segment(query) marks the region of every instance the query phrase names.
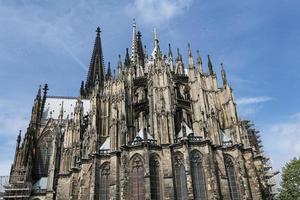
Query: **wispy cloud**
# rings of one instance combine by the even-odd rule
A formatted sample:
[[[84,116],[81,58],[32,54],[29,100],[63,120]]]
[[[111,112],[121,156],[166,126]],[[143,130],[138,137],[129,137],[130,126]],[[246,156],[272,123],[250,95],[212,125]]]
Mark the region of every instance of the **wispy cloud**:
[[[188,9],[191,4],[193,0],[134,0],[134,2],[129,4],[125,7],[125,11],[130,17],[134,17],[139,16],[144,23],[151,24],[159,24],[164,23],[168,21],[178,15],[180,15],[185,12],[184,11]]]
[[[266,102],[272,100],[272,98],[271,97],[263,96],[260,96],[256,97],[246,97],[238,99],[237,102],[238,105],[248,105],[260,103]]]

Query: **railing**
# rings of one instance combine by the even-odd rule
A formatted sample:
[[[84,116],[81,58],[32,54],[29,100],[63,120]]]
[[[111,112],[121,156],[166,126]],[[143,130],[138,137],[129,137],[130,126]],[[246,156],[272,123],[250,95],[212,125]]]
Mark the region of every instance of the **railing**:
[[[222,142],[223,146],[228,147],[228,146],[232,146],[233,144],[234,143],[230,140],[231,141],[224,141]]]
[[[157,145],[157,140],[151,139],[149,139],[145,140],[140,137],[136,137],[135,140],[130,143],[128,143],[132,146],[138,146],[144,144],[148,144],[153,146]]]
[[[194,134],[192,133],[188,135],[187,138],[189,142],[198,142],[203,141],[203,137],[199,136],[194,136]],[[178,137],[174,139],[174,143],[179,143],[182,139],[184,137]]]
[[[35,188],[37,189],[33,189],[32,192],[34,194],[45,194],[47,191],[47,189],[45,189]]]
[[[191,142],[195,142],[202,141],[203,138],[200,136],[194,136],[194,134],[189,134],[188,136],[188,140]]]
[[[100,155],[106,155],[110,153],[110,150],[108,149],[100,149],[99,152]]]

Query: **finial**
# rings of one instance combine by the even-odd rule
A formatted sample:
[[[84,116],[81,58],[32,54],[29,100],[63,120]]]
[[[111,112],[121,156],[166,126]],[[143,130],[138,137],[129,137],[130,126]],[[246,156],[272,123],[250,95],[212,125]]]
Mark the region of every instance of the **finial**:
[[[223,85],[227,85],[227,80],[226,73],[222,62],[221,65],[221,72],[223,83]]]
[[[46,83],[43,88],[44,96],[46,96],[48,89],[49,91],[48,84]]]
[[[210,55],[208,55],[208,65],[209,73],[210,75],[214,75],[213,67],[210,57]]]
[[[21,141],[21,130],[19,130],[19,133],[17,137],[17,147],[18,149]]]
[[[192,57],[191,46],[190,48],[190,43],[188,43],[188,53],[189,57]]]
[[[201,73],[203,73],[202,62],[202,61],[199,50],[195,51],[197,52],[197,63],[198,71]]]
[[[173,57],[171,48],[171,44],[169,43],[168,45],[169,49],[168,55],[171,59]]]
[[[96,30],[97,36],[100,36],[101,30],[99,26],[98,26]]]

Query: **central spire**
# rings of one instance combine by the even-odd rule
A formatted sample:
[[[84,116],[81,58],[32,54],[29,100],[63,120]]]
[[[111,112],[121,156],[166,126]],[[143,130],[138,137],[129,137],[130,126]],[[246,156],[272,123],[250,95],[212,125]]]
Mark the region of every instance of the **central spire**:
[[[100,33],[101,33],[100,27],[97,27],[96,32],[96,37],[94,47],[90,64],[87,78],[85,87],[87,96],[88,95],[90,95],[93,87],[95,86],[96,82],[96,77],[100,78],[99,79],[99,83],[98,81],[99,86],[102,86],[104,81],[104,68],[105,70],[104,62],[103,53],[102,49]]]

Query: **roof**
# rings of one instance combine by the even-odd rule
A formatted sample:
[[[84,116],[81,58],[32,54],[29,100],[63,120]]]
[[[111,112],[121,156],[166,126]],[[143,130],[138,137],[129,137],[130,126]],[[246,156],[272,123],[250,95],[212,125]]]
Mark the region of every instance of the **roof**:
[[[141,128],[134,139],[132,143],[133,145],[134,143],[135,142],[140,140],[140,139],[144,140],[144,128]],[[147,131],[147,138],[149,139],[153,139],[153,138]]]
[[[70,118],[71,116],[74,112],[74,109],[78,100],[78,98],[72,97],[64,97],[52,96],[48,96],[46,99],[45,104],[44,111],[43,109],[42,119],[45,120],[50,118],[57,119],[58,119],[61,111],[62,106],[63,104],[63,119],[67,119],[68,115]],[[81,100],[83,103],[83,110],[84,114],[85,114],[89,113],[90,109],[90,100]]]
[[[186,132],[187,137],[189,134],[193,133],[192,129],[184,122],[181,123],[181,128],[179,132],[178,133],[178,137],[183,137],[182,128],[182,126],[185,126]]]
[[[47,189],[47,184],[48,178],[47,177],[43,177],[41,178],[33,185],[33,189]]]
[[[104,143],[101,145],[100,150],[110,150],[110,137],[107,137]]]

